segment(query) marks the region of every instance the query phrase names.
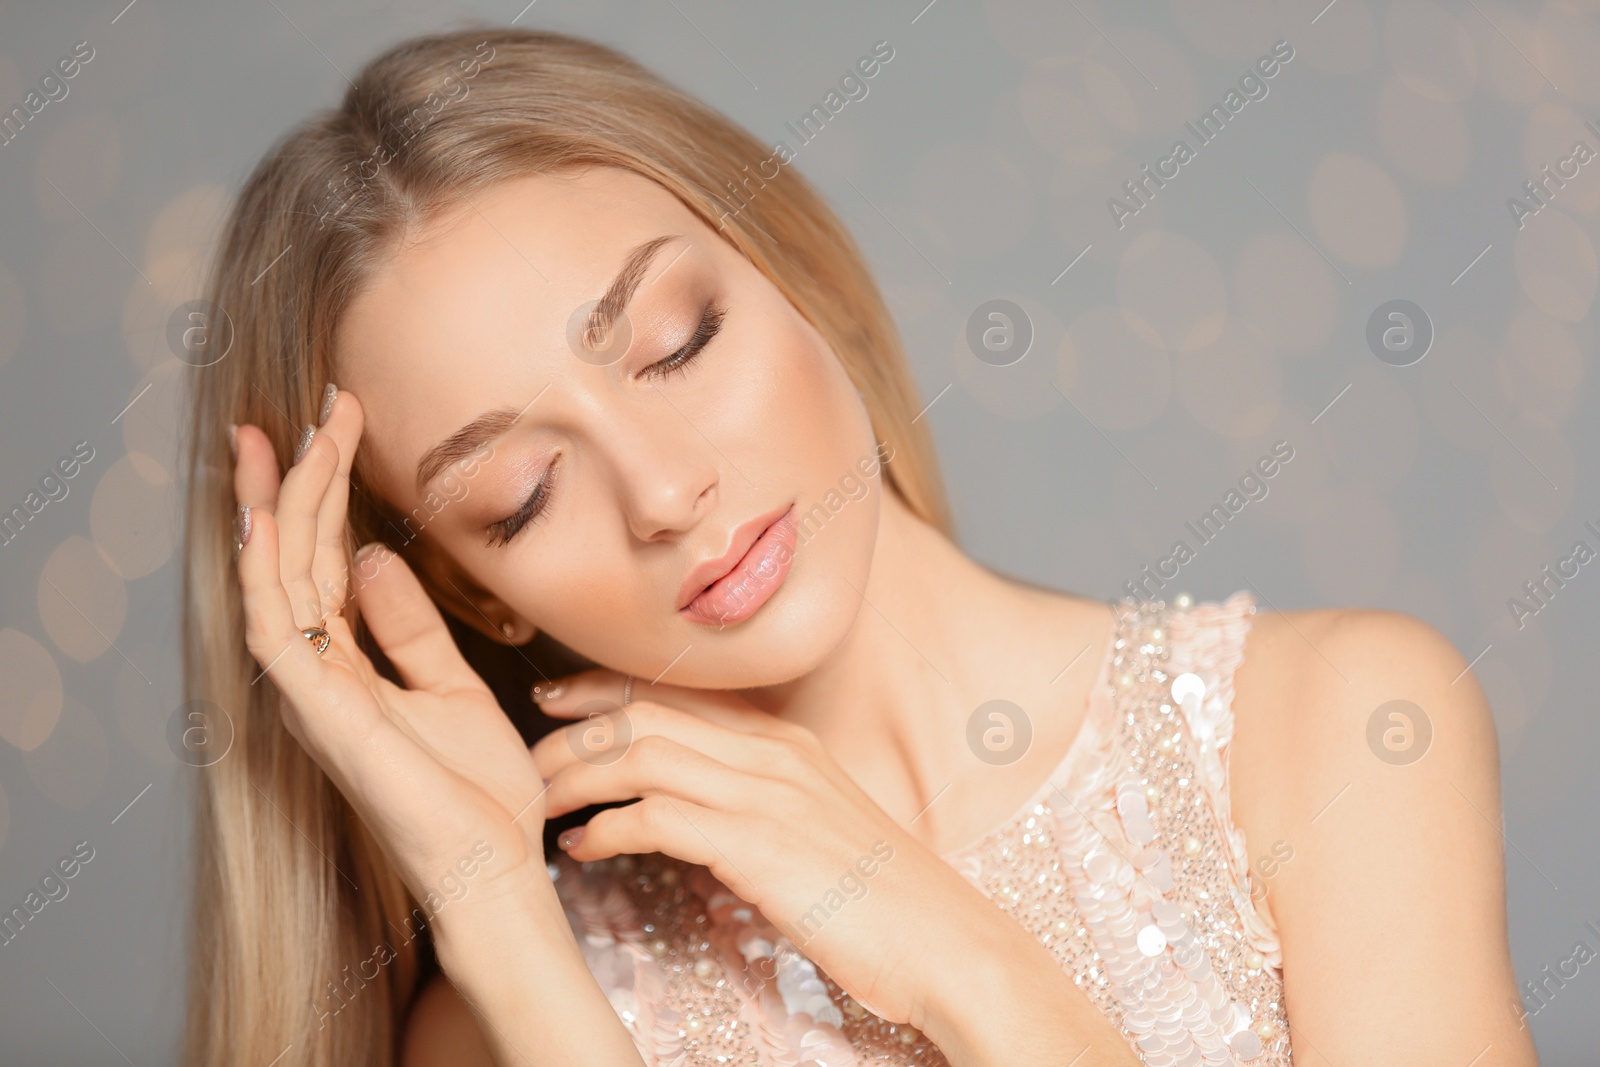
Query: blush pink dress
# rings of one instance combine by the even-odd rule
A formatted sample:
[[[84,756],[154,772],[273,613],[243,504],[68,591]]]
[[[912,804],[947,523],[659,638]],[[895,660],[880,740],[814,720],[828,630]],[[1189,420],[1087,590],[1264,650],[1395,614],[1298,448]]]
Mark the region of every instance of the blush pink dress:
[[[1256,604],[1242,590],[1221,603],[1206,602],[1187,608],[1126,598],[1116,603],[1112,637],[1093,684],[1082,728],[1051,776],[1011,818],[987,836],[945,857],[975,888],[1038,938],[1150,1067],[1238,1064],[1278,1067],[1291,1063],[1279,946],[1269,914],[1255,907],[1246,841],[1230,815],[1228,767],[1233,681]],[[804,1067],[939,1065],[947,1062],[925,1035],[874,1016],[816,968],[777,927],[701,868],[657,855],[626,856],[580,866],[561,854],[551,864],[556,886],[588,964],[651,1067]]]

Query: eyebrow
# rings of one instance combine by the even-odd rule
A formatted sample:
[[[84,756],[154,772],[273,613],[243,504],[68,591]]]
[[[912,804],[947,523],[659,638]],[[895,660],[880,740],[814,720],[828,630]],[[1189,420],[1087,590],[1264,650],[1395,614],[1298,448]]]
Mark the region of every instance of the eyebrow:
[[[482,413],[425,453],[417,466],[416,487],[419,493],[442,472],[453,464],[471,455],[483,444],[507,432],[517,421],[522,412],[508,408],[498,408]],[[589,325],[579,334],[587,348],[590,335],[608,336],[616,317],[629,303],[643,279],[646,270],[660,248],[681,235],[669,234],[650,239],[633,248],[589,316]]]

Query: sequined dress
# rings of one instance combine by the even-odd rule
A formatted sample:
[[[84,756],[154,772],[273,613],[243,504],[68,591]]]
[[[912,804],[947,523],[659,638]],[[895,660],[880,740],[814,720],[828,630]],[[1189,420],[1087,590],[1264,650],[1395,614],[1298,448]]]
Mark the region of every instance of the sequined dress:
[[[1111,639],[1091,689],[1084,722],[1065,756],[1028,802],[997,830],[944,857],[985,896],[1035,935],[1150,1067],[1234,1064],[1281,1067],[1291,1063],[1278,940],[1269,913],[1255,907],[1245,838],[1230,816],[1227,749],[1232,733],[1232,685],[1256,603],[1242,590],[1221,603],[1205,602],[1187,608],[1126,598],[1115,603]],[[940,1065],[947,1062],[925,1035],[874,1016],[810,963],[781,931],[702,868],[660,856],[625,856],[580,866],[561,854],[551,864],[556,886],[588,964],[651,1067],[811,1067]]]

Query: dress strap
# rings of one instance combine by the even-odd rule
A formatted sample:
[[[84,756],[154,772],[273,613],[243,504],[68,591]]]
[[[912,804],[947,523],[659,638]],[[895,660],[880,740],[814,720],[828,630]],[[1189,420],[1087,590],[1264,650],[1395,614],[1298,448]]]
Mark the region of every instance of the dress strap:
[[[1234,676],[1244,657],[1244,646],[1257,607],[1254,596],[1242,589],[1220,603],[1202,602],[1187,610],[1168,609],[1170,644],[1168,667],[1174,698],[1182,707],[1191,733],[1196,774],[1226,846],[1225,856],[1239,914],[1247,937],[1274,970],[1281,969],[1281,951],[1271,913],[1256,908],[1252,890],[1252,875],[1245,835],[1232,818],[1230,779],[1231,742],[1234,732]]]

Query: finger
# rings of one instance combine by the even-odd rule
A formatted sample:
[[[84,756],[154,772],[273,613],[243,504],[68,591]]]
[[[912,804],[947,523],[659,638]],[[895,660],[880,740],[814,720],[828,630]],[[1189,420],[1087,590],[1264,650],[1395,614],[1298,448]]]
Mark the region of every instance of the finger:
[[[354,394],[338,390],[330,382],[331,400],[325,400],[326,417],[317,431],[318,436],[329,438],[337,448],[338,458],[333,480],[324,494],[316,516],[316,548],[311,567],[312,577],[329,610],[343,606],[349,597],[349,574],[347,540],[347,516],[350,487],[349,477],[364,424],[364,410]]]
[[[673,800],[664,796],[652,796],[628,806],[608,809],[596,814],[585,826],[565,832],[558,841],[568,855],[580,862],[589,862],[621,854],[664,853],[688,863],[706,866],[736,894],[740,891],[727,875],[732,866],[716,841],[732,840],[725,818],[689,802]]]
[[[281,532],[283,580],[298,618],[306,626],[315,625],[339,603],[330,599],[326,602],[312,575],[312,564],[318,549],[318,512],[337,474],[340,458],[338,446],[332,438],[313,433],[308,440],[302,438],[303,451],[283,477],[274,514]]]
[[[594,804],[626,800],[661,794],[722,811],[744,811],[755,805],[757,790],[771,787],[771,782],[742,773],[672,739],[657,735],[637,739],[618,760],[602,764],[575,761],[551,776],[546,797],[548,819]]]
[[[353,563],[357,576],[361,614],[370,632],[409,688],[426,690],[440,695],[465,689],[487,690],[487,686],[465,660],[450,633],[438,609],[408,565],[388,547],[374,542],[359,550]]]
[[[241,587],[247,649],[295,708],[307,706],[305,697],[316,692],[326,668],[296,623],[291,603],[281,581],[279,566],[279,531],[273,514],[264,508],[251,508],[250,535],[238,557],[238,570]]]
[[[617,708],[598,718],[591,717],[553,731],[538,741],[530,749],[541,774],[549,780],[575,763],[608,764],[623,758],[633,746],[648,738],[665,738],[737,770],[769,778],[794,773],[797,755],[786,742],[762,735],[734,730],[675,708],[649,702],[637,702],[625,708]]]
[[[276,456],[271,441],[261,429],[252,424],[246,423],[236,426],[235,437],[237,452],[233,475],[235,497],[238,504],[271,511],[276,508],[280,479]]]
[[[628,707],[647,701],[673,707],[728,729],[746,733],[769,733],[774,731],[772,715],[748,707],[742,697],[730,691],[702,690],[665,684],[651,684],[635,678]],[[596,700],[606,700],[621,705],[627,676],[607,669],[596,669],[557,679],[554,683],[535,686],[534,698],[543,712],[554,718],[577,716],[584,705]]]

